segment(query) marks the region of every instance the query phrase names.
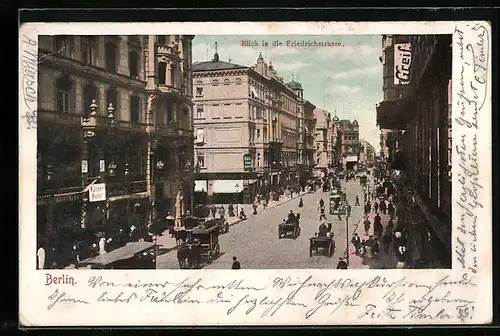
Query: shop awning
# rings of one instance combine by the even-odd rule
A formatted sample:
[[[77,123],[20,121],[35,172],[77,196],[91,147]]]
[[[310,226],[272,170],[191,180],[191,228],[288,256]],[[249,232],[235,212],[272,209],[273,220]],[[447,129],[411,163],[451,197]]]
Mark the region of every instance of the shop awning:
[[[195,192],[206,192],[208,191],[207,182],[206,180],[196,180],[195,183]]]
[[[241,193],[244,189],[243,180],[217,180],[212,182],[212,189],[213,193]]]
[[[411,121],[416,115],[415,108],[415,100],[412,96],[407,98],[400,99],[393,101],[383,101],[376,107],[377,111],[377,124],[383,129],[390,129],[405,130],[408,126]]]

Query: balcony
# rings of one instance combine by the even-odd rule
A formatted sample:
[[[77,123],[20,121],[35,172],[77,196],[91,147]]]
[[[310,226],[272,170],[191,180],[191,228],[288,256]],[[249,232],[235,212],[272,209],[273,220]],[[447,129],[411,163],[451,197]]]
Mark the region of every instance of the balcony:
[[[179,53],[177,48],[173,48],[171,45],[157,44],[156,46],[158,55],[172,55],[176,57],[178,57],[178,55]]]

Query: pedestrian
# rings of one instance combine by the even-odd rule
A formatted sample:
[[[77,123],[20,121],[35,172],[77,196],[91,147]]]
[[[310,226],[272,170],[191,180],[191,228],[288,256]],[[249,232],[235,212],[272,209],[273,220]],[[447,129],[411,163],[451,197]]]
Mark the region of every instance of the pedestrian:
[[[380,251],[380,246],[379,239],[377,238],[375,238],[373,244],[373,254],[374,256],[378,256]]]
[[[266,198],[264,198],[262,203],[263,205],[264,211],[267,207],[268,203],[268,199]]]
[[[303,200],[301,196],[299,202],[298,207],[301,208],[303,207]]]
[[[323,199],[320,199],[319,206],[319,208],[324,207],[324,203]]]
[[[235,215],[234,211],[234,207],[232,203],[230,205],[229,203],[228,209],[228,213],[229,217],[234,217]]]
[[[256,215],[257,215],[257,204],[255,203],[254,202],[252,206],[253,208],[253,214]]]
[[[372,258],[373,256],[373,252],[374,240],[372,235],[370,235],[368,239],[367,241],[366,239],[365,245],[367,250],[367,254],[368,258]]]
[[[370,220],[369,219],[367,215],[365,218],[364,224],[365,234],[367,236],[368,236],[371,224]]]
[[[341,221],[342,221],[342,219],[340,209],[337,211],[338,220]]]
[[[377,201],[374,201],[374,211],[377,212],[378,212],[379,208],[379,205]]]
[[[224,219],[225,213],[225,209],[223,205],[221,205],[221,207],[219,209],[220,218],[223,219]]]
[[[388,207],[388,213],[392,218],[395,214],[395,208],[392,202],[389,202]]]
[[[387,213],[387,206],[385,200],[381,200],[380,203],[379,207],[381,211],[384,215]]]
[[[323,205],[320,209],[320,216],[319,220],[321,221],[322,219],[327,220],[325,213],[325,208]]]
[[[356,250],[356,254],[358,254],[361,244],[361,240],[358,234],[359,233],[354,233],[354,235],[351,241],[351,242],[354,246]]]
[[[106,253],[106,239],[104,236],[100,238],[99,243],[99,255],[102,255]]]
[[[216,204],[212,205],[211,209],[212,215],[212,216],[215,220],[216,216],[217,209],[215,205]]]
[[[38,269],[44,269],[46,255],[45,250],[41,244],[40,244],[39,248],[37,252]]]
[[[360,206],[359,197],[360,196],[356,195],[355,206]]]
[[[393,237],[389,234],[385,233],[382,239],[383,246],[385,254],[387,254],[389,253],[389,249],[392,238]]]
[[[367,202],[366,204],[365,202],[364,211],[365,216],[367,216],[370,212],[370,210]]]
[[[350,217],[351,215],[351,207],[349,203],[347,203],[346,206],[347,217]]]
[[[339,261],[337,265],[337,269],[348,269],[348,265],[347,264],[341,256],[339,259]]]
[[[233,256],[233,262],[231,270],[232,269],[241,269],[241,266],[239,261],[237,261],[237,257],[235,256]]]

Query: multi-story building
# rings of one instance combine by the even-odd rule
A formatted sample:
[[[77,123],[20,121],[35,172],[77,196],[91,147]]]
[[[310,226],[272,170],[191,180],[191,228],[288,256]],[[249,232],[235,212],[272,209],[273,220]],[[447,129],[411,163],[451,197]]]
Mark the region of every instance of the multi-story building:
[[[410,36],[404,35],[382,35],[382,56],[380,60],[383,65],[383,101],[379,104],[377,117],[377,121],[381,129],[381,142],[380,147],[381,151],[380,156],[389,162],[393,160],[393,157],[396,150],[395,141],[399,135],[399,131],[405,128],[405,124],[409,122],[409,119],[402,116],[396,118],[392,121],[393,125],[388,129],[383,128],[384,122],[379,122],[379,117],[383,119],[393,118],[387,111],[393,109],[396,105],[409,104],[414,91],[412,83],[409,80],[409,73],[408,69],[402,69],[405,65],[402,61],[408,53],[408,48],[410,48]],[[399,68],[395,72],[395,66]]]
[[[158,206],[169,203],[178,193],[178,186],[172,186],[168,177],[173,173],[185,180],[189,175],[179,173],[180,167],[174,159],[180,154],[177,146],[169,147],[170,144],[186,141],[189,149],[189,139],[192,139],[190,116],[190,55],[191,51],[190,36],[180,36],[170,37],[169,52],[162,54],[161,36],[40,36],[39,41],[39,53],[42,60],[39,64],[37,175],[38,233],[44,236],[65,227],[79,223],[84,227],[94,226],[118,218],[125,219],[132,208],[140,209],[145,218]],[[169,58],[169,68],[174,74],[164,83],[176,94],[156,90],[154,85],[163,74],[156,71],[163,68],[156,63],[162,57]],[[151,103],[156,96],[167,100],[179,108],[169,112],[167,120]],[[154,185],[161,182],[165,191],[158,200]],[[184,155],[190,156],[187,148]],[[108,225],[103,230],[113,229]],[[152,58],[148,55],[158,55]]]
[[[291,83],[292,88],[285,85],[271,64],[267,65],[260,54],[254,66],[250,67],[220,60],[217,51],[212,61],[193,63],[195,113],[194,120],[196,131],[195,151],[200,172],[196,185],[196,190],[201,197],[200,202],[218,203],[233,202],[250,202],[256,194],[266,188],[287,182],[296,177],[297,161],[298,121],[301,113],[302,97],[302,86]]]
[[[450,98],[451,94],[451,35],[419,35],[421,36],[383,37],[384,51],[395,56],[393,64],[384,65],[384,77],[387,73],[387,82],[393,82],[397,90],[405,90],[403,95],[395,101],[384,100],[377,108],[377,121],[381,128],[391,130],[392,137],[387,137],[388,152],[391,157],[389,169],[397,169],[405,171],[417,195],[420,205],[425,208],[423,213],[429,216],[428,228],[441,244],[439,255],[444,266],[451,264],[451,182],[450,174],[451,146]]]
[[[343,168],[349,170],[353,169],[359,161],[360,144],[359,139],[359,125],[356,119],[352,121],[345,119],[339,121],[339,125],[341,136],[341,152],[342,158]]]
[[[371,164],[374,162],[375,158],[375,149],[373,145],[372,145],[367,141],[363,139],[361,139],[360,143],[360,147],[359,162],[363,164]]]
[[[315,146],[316,118],[314,112],[316,107],[312,102],[305,100],[304,105],[303,124],[301,136],[302,148],[302,157],[303,170],[299,177],[301,184],[305,183],[310,177],[311,179],[312,171],[316,163],[315,160]],[[299,151],[299,159],[301,153]]]
[[[314,136],[315,150],[315,160],[314,172],[315,176],[321,176],[327,174],[332,162],[332,144],[331,142],[332,126],[331,114],[327,111],[320,108],[315,108],[313,112],[316,119],[316,127]]]

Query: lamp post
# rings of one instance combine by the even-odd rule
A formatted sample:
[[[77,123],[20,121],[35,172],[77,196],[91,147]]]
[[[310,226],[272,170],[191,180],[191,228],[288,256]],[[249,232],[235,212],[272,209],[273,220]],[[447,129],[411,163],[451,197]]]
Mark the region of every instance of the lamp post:
[[[346,214],[346,261],[349,266],[350,255],[349,257],[349,227],[348,229],[349,222],[349,218]]]
[[[198,159],[194,168],[193,181],[192,185],[193,191],[192,189],[191,204],[191,213],[194,217],[194,208],[195,210],[194,200],[195,190],[196,180],[201,170],[201,169]]]
[[[95,131],[97,110],[98,104],[97,106],[95,98],[90,105],[91,111],[88,117],[86,116],[82,117],[81,122],[83,137],[82,156],[81,167],[82,187],[84,195],[83,195],[81,211],[81,227],[85,229],[87,226],[87,207],[88,197],[86,196],[89,171],[89,167],[91,167],[88,162],[89,158],[88,147],[88,141],[96,136]]]

